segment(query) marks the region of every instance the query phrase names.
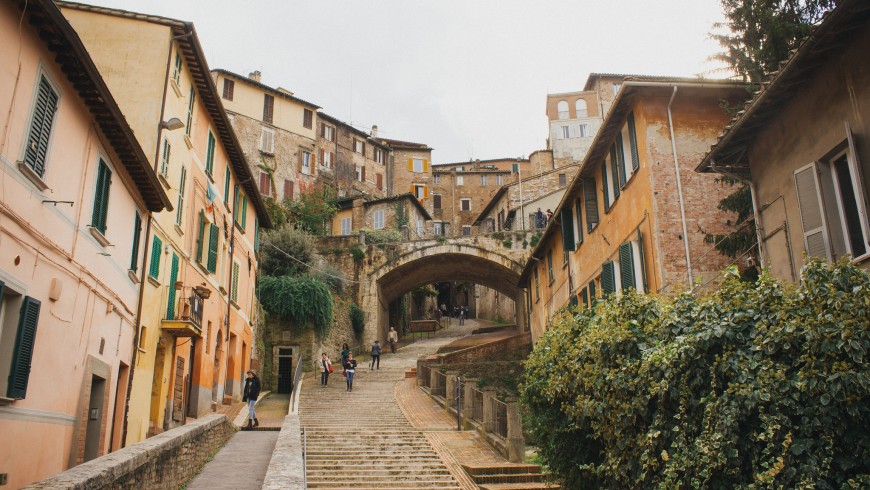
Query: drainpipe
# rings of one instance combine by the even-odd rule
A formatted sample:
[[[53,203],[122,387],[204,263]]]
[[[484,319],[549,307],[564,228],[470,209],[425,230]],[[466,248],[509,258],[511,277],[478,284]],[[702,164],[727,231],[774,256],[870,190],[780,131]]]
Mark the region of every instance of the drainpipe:
[[[730,172],[717,166],[715,160],[710,159],[710,168],[713,172],[725,175],[745,184],[749,187],[751,198],[753,217],[755,223],[758,252],[759,264],[762,269],[766,267],[766,263],[764,251],[764,232],[760,216],[760,207],[757,200],[757,190],[753,181]],[[794,278],[794,269],[792,266],[792,273]]]
[[[520,208],[522,223],[522,230],[525,234],[526,231],[525,220],[524,206],[523,193],[521,171],[521,160],[518,156],[517,161],[518,180],[520,196]]]
[[[687,264],[687,270],[688,286],[691,287],[693,282],[692,269],[688,239],[687,224],[685,214],[684,198],[681,183],[680,173],[674,133],[671,106],[673,101],[677,93],[678,87],[674,84],[672,94],[667,107],[667,111],[671,144],[674,162],[679,201],[684,245]]]

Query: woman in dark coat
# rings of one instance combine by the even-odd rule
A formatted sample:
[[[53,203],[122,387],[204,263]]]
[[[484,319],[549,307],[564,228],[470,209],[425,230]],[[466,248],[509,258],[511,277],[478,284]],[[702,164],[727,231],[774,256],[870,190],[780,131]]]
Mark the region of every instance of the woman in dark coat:
[[[255,411],[255,404],[258,398],[261,388],[260,381],[254,370],[248,370],[244,388],[243,401],[248,402],[249,416],[247,427],[251,429],[253,420],[253,427],[260,426]]]

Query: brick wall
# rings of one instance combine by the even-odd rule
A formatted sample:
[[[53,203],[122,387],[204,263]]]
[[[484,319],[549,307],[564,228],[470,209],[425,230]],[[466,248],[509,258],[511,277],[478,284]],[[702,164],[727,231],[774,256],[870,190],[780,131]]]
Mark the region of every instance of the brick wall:
[[[44,489],[73,488],[85,490],[108,489],[178,489],[196,475],[212,454],[216,452],[237,430],[224,414],[214,414],[181,427],[176,428],[105,456],[93,460],[23,488],[30,489]]]

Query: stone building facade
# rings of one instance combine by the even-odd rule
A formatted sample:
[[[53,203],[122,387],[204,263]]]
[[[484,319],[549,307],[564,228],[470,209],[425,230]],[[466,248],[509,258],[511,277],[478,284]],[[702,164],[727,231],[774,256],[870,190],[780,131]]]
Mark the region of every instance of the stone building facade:
[[[546,111],[549,127],[548,147],[552,150],[555,166],[559,167],[581,162],[588,150],[603,118],[602,107],[599,103],[598,92],[593,90],[577,92],[551,94],[547,95]]]
[[[339,197],[350,197],[361,195],[376,198],[389,195],[388,184],[388,168],[390,148],[375,138],[323,112],[318,112],[318,154],[323,170],[322,176],[336,185]],[[377,128],[373,127],[373,134],[376,135]]]

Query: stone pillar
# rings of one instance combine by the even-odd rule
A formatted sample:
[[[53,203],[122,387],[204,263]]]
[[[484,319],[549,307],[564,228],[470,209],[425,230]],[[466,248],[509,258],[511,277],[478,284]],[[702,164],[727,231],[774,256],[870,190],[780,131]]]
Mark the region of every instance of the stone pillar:
[[[496,398],[496,391],[491,388],[483,388],[483,424],[485,433],[493,433],[495,426],[495,414],[493,410],[493,405],[492,400]]]
[[[434,389],[436,385],[437,381],[437,377],[439,374],[439,369],[440,365],[432,363],[428,366],[430,367],[429,372],[429,380],[430,396],[434,395]]]
[[[473,396],[472,391],[478,380],[466,378],[463,387],[463,407],[462,405],[463,422],[471,420],[471,417],[473,409]]]
[[[509,461],[513,463],[525,463],[525,445],[522,430],[522,425],[519,410],[519,405],[515,399],[509,399],[507,402],[507,439],[506,443]]]
[[[446,375],[445,392],[445,409],[456,409],[456,378],[461,373],[454,371],[447,371]]]

